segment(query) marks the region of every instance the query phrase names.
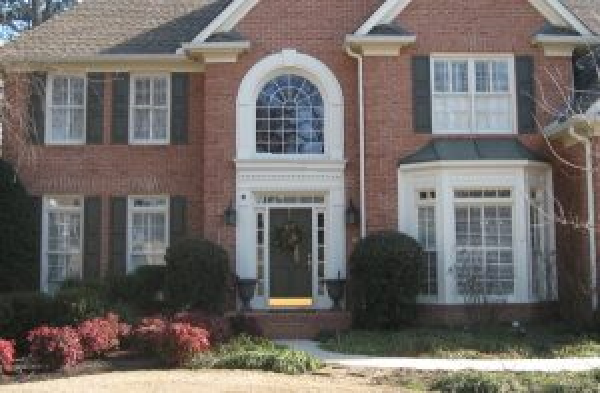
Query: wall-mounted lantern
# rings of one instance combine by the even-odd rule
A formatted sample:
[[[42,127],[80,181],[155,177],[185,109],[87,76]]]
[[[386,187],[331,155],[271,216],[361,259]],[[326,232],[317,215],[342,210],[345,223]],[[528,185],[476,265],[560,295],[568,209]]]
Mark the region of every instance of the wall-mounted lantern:
[[[350,200],[349,204],[346,210],[346,223],[349,225],[355,225],[359,223],[360,221],[360,213],[358,210],[354,205],[352,200]]]
[[[224,213],[224,220],[227,226],[235,226],[237,221],[237,213],[234,206],[233,205],[233,200],[225,210]]]

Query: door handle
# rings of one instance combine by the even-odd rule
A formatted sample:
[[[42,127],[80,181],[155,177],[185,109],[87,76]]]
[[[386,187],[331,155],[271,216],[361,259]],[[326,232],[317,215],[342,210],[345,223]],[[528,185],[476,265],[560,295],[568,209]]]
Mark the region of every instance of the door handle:
[[[312,255],[313,254],[309,253],[307,258],[307,262],[308,266],[311,266],[312,264]]]

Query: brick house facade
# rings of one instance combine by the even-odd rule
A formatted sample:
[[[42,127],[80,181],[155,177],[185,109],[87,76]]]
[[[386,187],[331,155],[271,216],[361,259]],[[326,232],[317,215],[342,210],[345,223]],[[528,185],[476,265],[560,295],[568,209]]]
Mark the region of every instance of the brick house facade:
[[[204,237],[227,247],[238,276],[260,279],[253,307],[265,311],[288,307],[300,298],[304,308],[329,309],[332,303],[319,280],[347,274],[346,258],[362,235],[381,230],[403,230],[423,242],[429,258],[421,301],[424,321],[447,322],[462,319],[464,296],[457,265],[485,269],[484,284],[506,319],[558,314],[558,298],[568,303],[571,284],[561,276],[562,266],[574,264],[589,277],[589,238],[553,221],[556,199],[571,214],[587,217],[586,176],[563,163],[557,156],[584,163],[583,148],[567,138],[566,122],[557,122],[549,140],[543,132],[557,117],[545,110],[563,104],[560,89],[570,87],[574,78],[573,53],[598,40],[599,26],[589,18],[588,2],[527,0],[496,1],[420,0],[242,1],[177,0],[167,7],[161,1],[85,2],[3,48],[4,65],[11,73],[5,95],[25,111],[8,113],[4,153],[14,163],[31,193],[42,198],[42,289],[49,290],[69,274],[93,277],[132,271],[139,264],[159,262],[167,244],[182,236]],[[312,240],[295,254],[308,262],[308,271],[293,273],[268,239],[291,221]],[[52,231],[67,228],[66,241],[79,242],[72,253],[52,249]],[[360,224],[346,224],[345,217],[351,200],[361,215]],[[276,283],[290,280],[285,274],[308,274],[307,286]],[[228,207],[236,212],[236,225],[227,225],[223,216]],[[76,39],[68,28],[87,27]],[[26,145],[18,139],[28,133],[32,136]],[[19,122],[25,112],[30,122]],[[362,80],[356,64],[362,62]],[[294,107],[290,119],[284,110]]]

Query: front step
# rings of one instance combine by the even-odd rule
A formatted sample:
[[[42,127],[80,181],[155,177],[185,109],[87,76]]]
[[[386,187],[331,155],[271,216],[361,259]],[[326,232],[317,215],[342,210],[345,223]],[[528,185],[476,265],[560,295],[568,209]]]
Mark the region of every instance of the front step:
[[[350,312],[340,311],[318,311],[260,312],[256,311],[247,313],[247,316],[253,318],[261,328],[265,336],[272,339],[314,339],[320,332],[327,331],[348,330],[351,326],[352,319]]]

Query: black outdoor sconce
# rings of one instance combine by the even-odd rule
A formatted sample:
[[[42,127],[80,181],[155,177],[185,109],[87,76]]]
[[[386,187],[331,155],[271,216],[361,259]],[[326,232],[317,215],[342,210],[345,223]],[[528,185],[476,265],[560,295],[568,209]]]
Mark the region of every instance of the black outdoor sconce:
[[[350,200],[349,205],[346,210],[346,223],[349,225],[355,225],[359,223],[360,219],[360,213],[356,207],[354,205],[352,200]]]
[[[225,209],[224,214],[224,218],[226,225],[230,226],[234,226],[236,225],[237,217],[237,213],[233,205],[233,202],[230,202],[229,206]]]

